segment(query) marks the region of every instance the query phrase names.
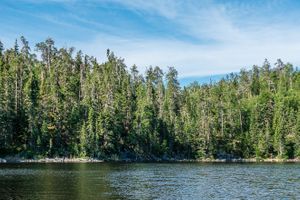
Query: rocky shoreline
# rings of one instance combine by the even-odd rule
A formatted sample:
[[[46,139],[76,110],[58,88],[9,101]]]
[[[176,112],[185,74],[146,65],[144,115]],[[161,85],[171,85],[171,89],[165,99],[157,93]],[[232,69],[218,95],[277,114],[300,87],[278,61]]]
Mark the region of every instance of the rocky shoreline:
[[[96,159],[90,158],[51,158],[33,159],[26,159],[10,157],[9,158],[1,159],[0,157],[0,163],[90,163],[103,162],[103,160]]]
[[[5,158],[0,158],[0,163],[93,163],[114,162],[167,162],[182,163],[186,162],[205,163],[300,163],[300,159],[299,158],[295,159],[276,159],[272,158],[262,159],[253,158],[249,159],[200,159],[202,160],[196,159],[154,159],[156,160],[150,159],[138,159],[136,160],[130,159],[110,160],[112,159],[105,160],[90,158],[53,158],[31,159],[27,159],[12,157],[7,157]]]

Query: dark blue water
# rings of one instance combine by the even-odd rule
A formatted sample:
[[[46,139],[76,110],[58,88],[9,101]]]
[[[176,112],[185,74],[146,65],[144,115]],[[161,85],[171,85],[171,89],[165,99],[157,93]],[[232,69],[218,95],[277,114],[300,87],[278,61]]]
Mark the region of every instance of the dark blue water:
[[[189,163],[133,163],[129,164],[111,163],[83,163],[79,164],[0,164],[0,199],[90,199],[199,199],[300,199],[300,164],[211,164]]]

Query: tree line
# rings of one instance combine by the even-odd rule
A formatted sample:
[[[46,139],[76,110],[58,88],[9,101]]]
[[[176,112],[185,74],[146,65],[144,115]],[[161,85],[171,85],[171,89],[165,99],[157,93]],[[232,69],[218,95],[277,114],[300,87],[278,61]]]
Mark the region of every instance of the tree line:
[[[121,58],[115,56],[113,52],[107,50],[107,60],[101,64],[96,58],[84,54],[80,51],[76,52],[74,48],[57,48],[51,38],[37,44],[34,50],[38,52],[40,58],[32,52],[26,39],[22,37],[15,44],[13,48],[5,49],[0,41],[0,156],[17,155],[30,158],[62,156],[77,157],[147,159],[167,158],[188,159],[215,158],[293,158],[300,157],[300,71],[289,63],[283,63],[279,58],[273,67],[266,59],[261,66],[253,66],[251,70],[243,70],[228,75],[219,81],[206,84],[193,83],[182,88],[179,83],[177,70],[171,66],[165,74],[159,67],[148,67],[144,75],[140,74],[135,65],[128,69]]]

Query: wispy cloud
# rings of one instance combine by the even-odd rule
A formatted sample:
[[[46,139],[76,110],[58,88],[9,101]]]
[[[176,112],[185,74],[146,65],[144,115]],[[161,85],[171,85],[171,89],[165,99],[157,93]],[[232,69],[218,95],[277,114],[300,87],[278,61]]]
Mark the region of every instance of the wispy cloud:
[[[275,63],[276,59],[281,58],[295,64],[300,64],[300,59],[298,55],[300,48],[300,39],[298,36],[300,29],[287,19],[265,23],[265,19],[258,20],[254,13],[265,11],[266,15],[274,9],[280,7],[282,2],[276,1],[268,1],[268,3],[262,5],[232,4],[219,4],[212,1],[203,1],[199,4],[198,1],[147,1],[147,3],[138,0],[128,1],[121,1],[115,0],[114,2],[121,4],[129,9],[144,15],[157,15],[167,19],[170,23],[175,24],[174,30],[191,36],[195,41],[182,41],[181,38],[146,38],[142,36],[138,37],[120,37],[100,35],[92,40],[90,44],[77,44],[91,54],[104,55],[103,53],[105,48],[110,48],[123,57],[128,65],[137,64],[143,71],[148,65],[171,66],[175,66],[180,72],[181,76],[204,75],[226,73],[237,71],[243,67],[249,67],[253,64],[261,64],[266,57]],[[244,9],[247,13],[241,13],[244,11],[238,8]],[[240,19],[241,16],[250,18]],[[256,8],[263,5],[263,9]],[[273,16],[265,16],[276,18],[276,14]]]
[[[150,65],[163,67],[175,66],[183,77],[199,75],[222,74],[237,71],[243,67],[250,67],[254,64],[261,64],[266,57],[273,63],[279,57],[296,65],[300,64],[298,53],[300,49],[299,26],[300,18],[298,1],[286,0],[253,1],[189,0],[185,1],[177,0],[154,0],[150,1],[134,0],[89,0],[85,1],[73,0],[43,0],[42,2],[60,6],[64,8],[58,15],[50,12],[42,13],[33,13],[40,18],[61,28],[66,28],[68,35],[64,38],[57,38],[66,41],[63,45],[73,45],[78,49],[83,49],[86,53],[96,56],[103,61],[107,47],[111,49],[119,56],[123,57],[128,66],[137,64],[142,72]],[[55,35],[57,29],[50,29],[46,31],[47,36]],[[80,40],[70,37],[72,30],[76,34],[81,36]],[[41,4],[41,1],[25,0],[28,2]]]
[[[221,45],[217,44],[213,45],[199,45],[173,40],[155,40],[133,39],[127,39],[115,37],[100,36],[89,43],[78,43],[75,45],[89,54],[94,55],[102,60],[104,59],[105,52],[106,48],[110,48],[119,56],[125,57],[125,62],[130,66],[136,63],[143,72],[149,65],[156,66],[162,66],[165,70],[167,66],[175,66],[180,73],[181,77],[201,75],[221,74],[235,72],[242,68],[246,68],[250,67],[254,64],[261,64],[266,57],[272,62],[275,63],[276,59],[281,58],[285,60],[296,64],[300,62],[298,54],[300,50],[300,40],[295,41],[292,38],[288,45],[285,41],[280,40],[274,41],[270,41],[268,45],[263,40],[252,41],[252,43],[248,41],[242,44]]]

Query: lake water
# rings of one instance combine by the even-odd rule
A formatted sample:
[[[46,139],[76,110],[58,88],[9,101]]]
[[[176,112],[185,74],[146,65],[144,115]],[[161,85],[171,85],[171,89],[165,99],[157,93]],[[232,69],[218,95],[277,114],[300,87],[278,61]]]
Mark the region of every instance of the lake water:
[[[81,199],[165,199],[258,199],[300,199],[300,164],[228,164],[188,163],[131,163],[127,164],[117,163],[91,163],[69,164],[56,164],[0,164],[0,199],[64,199],[68,200]]]

